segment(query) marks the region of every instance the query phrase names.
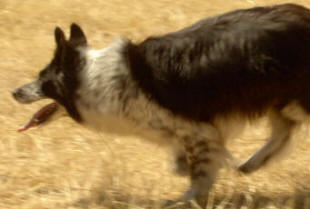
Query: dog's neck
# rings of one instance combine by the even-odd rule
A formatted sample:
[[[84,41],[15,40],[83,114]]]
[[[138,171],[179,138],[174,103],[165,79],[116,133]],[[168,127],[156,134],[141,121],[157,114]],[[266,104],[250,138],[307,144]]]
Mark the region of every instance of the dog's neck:
[[[109,47],[99,50],[95,50],[87,48],[81,49],[82,55],[86,60],[86,65],[80,73],[79,80],[80,78],[80,86],[77,92],[77,99],[76,104],[80,113],[84,121],[92,126],[101,125],[103,120],[108,119],[108,120],[117,117],[127,117],[133,108],[133,103],[141,97],[141,93],[136,86],[135,82],[131,78],[126,52],[129,41],[127,40],[120,39],[111,44]]]

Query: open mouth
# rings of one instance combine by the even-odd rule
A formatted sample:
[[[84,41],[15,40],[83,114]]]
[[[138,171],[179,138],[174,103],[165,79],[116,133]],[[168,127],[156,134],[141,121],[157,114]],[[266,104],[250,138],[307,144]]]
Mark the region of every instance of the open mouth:
[[[18,129],[18,132],[20,132],[28,130],[29,128],[38,126],[43,124],[47,122],[56,111],[58,110],[59,106],[57,103],[53,102],[43,107],[32,116],[28,123]]]

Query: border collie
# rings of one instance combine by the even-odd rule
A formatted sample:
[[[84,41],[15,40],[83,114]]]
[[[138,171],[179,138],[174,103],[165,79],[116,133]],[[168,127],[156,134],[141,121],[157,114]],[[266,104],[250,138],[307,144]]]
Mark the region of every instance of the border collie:
[[[161,36],[148,38],[140,43],[134,43],[126,39],[117,40],[105,49],[93,50],[88,44],[83,31],[76,23],[71,25],[70,37],[66,39],[63,31],[57,26],[55,30],[56,49],[52,61],[40,72],[37,80],[14,90],[12,95],[19,103],[30,103],[45,98],[51,98],[56,102],[33,118],[38,123],[40,117],[46,118],[54,113],[57,107],[61,107],[78,123],[100,130],[124,134],[141,134],[150,140],[170,145],[175,152],[178,173],[189,176],[191,180],[191,187],[179,200],[199,199],[207,194],[219,170],[229,155],[225,147],[227,140],[242,130],[234,128],[237,123],[242,129],[242,121],[252,120],[262,116],[269,116],[272,129],[270,138],[265,145],[246,161],[239,166],[239,170],[248,173],[257,170],[283,151],[290,141],[295,128],[307,119],[310,109],[310,9],[294,4],[279,5],[238,10],[202,20],[182,30]]]

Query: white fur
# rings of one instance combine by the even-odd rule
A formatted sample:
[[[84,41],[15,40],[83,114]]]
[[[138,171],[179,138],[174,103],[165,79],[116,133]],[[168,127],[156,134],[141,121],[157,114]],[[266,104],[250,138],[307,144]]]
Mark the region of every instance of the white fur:
[[[113,84],[113,77],[122,74],[127,75],[128,73],[125,68],[125,61],[119,52],[125,43],[125,40],[118,40],[107,48],[101,50],[85,49],[81,49],[82,55],[86,57],[86,66],[80,73],[81,86],[78,91],[79,98],[76,102],[78,108],[86,124],[97,129],[101,129],[103,122],[120,115],[121,111],[121,105],[118,100],[114,97],[118,94],[117,89],[112,88],[118,84]],[[89,109],[85,107],[89,105]]]

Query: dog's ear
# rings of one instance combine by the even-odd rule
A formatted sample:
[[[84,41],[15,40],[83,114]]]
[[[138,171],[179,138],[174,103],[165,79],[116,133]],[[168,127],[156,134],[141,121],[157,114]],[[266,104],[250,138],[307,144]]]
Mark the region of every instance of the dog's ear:
[[[56,27],[55,30],[55,40],[58,46],[62,46],[64,45],[66,41],[64,32],[58,27]]]
[[[85,35],[80,26],[79,27],[76,23],[72,23],[71,25],[70,32],[70,37],[69,42],[76,46],[86,46],[87,44],[86,36]]]

